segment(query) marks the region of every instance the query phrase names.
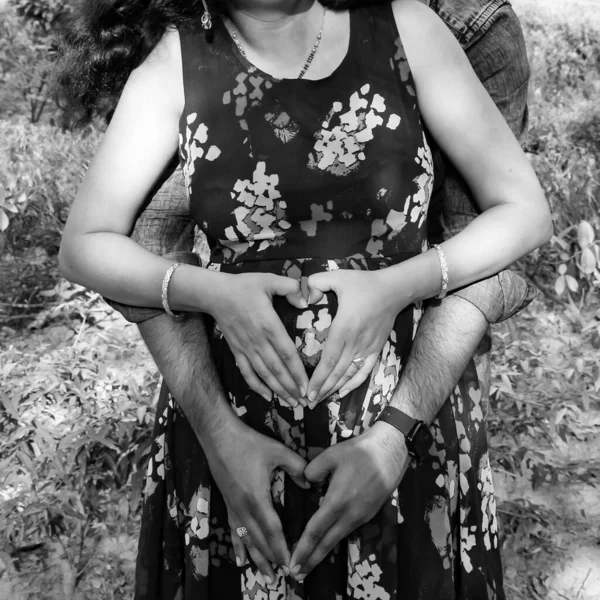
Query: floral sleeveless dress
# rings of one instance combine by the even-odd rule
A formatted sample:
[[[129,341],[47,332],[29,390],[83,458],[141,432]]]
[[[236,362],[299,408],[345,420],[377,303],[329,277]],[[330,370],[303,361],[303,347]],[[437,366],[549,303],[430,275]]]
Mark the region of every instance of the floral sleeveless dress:
[[[211,251],[209,268],[229,273],[270,272],[295,278],[330,269],[381,269],[412,257],[427,248],[426,219],[433,183],[432,152],[419,116],[413,80],[389,5],[352,10],[350,44],[343,62],[329,77],[319,80],[277,80],[252,66],[241,56],[221,22],[216,23],[213,41],[207,42],[201,29],[180,32],[186,102],[181,122],[180,151],[193,217],[207,235]],[[147,480],[137,572],[136,599],[263,600],[418,599],[422,600],[503,598],[495,506],[476,372],[446,403],[431,428],[434,440],[428,459],[410,466],[400,486],[371,521],[354,532],[300,584],[278,571],[276,584],[268,587],[255,566],[236,567],[224,501],[211,477],[203,451],[175,399],[164,389],[161,395]],[[256,430],[276,438],[309,460],[325,448],[358,435],[369,428],[393,394],[419,322],[421,307],[412,305],[400,313],[369,381],[343,399],[334,394],[313,411],[285,406],[276,396],[269,402],[249,390],[219,329],[213,325],[211,348],[222,382],[239,417]],[[337,306],[335,294],[327,294],[320,303],[298,311],[280,297],[274,303],[310,374],[317,363]],[[301,490],[279,471],[272,482],[272,495],[290,545],[296,542],[319,503],[323,490]]]

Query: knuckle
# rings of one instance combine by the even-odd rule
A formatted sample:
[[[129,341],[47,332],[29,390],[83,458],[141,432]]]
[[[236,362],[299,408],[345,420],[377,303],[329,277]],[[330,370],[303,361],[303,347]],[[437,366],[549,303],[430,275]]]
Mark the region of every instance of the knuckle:
[[[239,365],[238,363],[238,368],[245,379],[251,386],[255,386],[259,384],[258,378],[256,372],[251,368],[246,365]]]
[[[261,342],[271,333],[272,325],[268,320],[260,320],[255,323],[253,339],[255,342]]]
[[[344,366],[337,366],[332,372],[329,378],[329,381],[332,385],[344,377],[349,375],[349,368]]]
[[[327,368],[331,370],[335,368],[337,364],[338,360],[337,357],[333,356],[324,356],[322,360]]]
[[[369,520],[368,515],[361,511],[356,509],[353,509],[348,512],[347,517],[348,522],[353,530],[354,529],[359,526],[365,523]]]
[[[272,375],[279,379],[284,373],[284,370],[280,364],[273,361],[271,361],[267,366]]]
[[[263,532],[267,540],[272,542],[278,540],[283,536],[283,532],[282,528],[280,524],[277,519],[273,519],[265,524],[265,528]]]
[[[353,510],[348,507],[347,503],[340,499],[336,501],[332,501],[327,504],[327,510],[331,516],[332,520],[337,520],[344,515],[346,515]]]
[[[305,531],[305,535],[308,541],[311,545],[315,545],[319,543],[321,539],[321,535],[319,531],[315,529],[308,529]]]
[[[269,378],[270,374],[266,367],[261,364],[259,364],[254,366],[254,370],[257,375],[262,379],[266,381],[268,377]]]
[[[294,359],[296,355],[296,352],[288,349],[282,349],[279,354],[280,355],[280,359],[285,363],[291,363]]]

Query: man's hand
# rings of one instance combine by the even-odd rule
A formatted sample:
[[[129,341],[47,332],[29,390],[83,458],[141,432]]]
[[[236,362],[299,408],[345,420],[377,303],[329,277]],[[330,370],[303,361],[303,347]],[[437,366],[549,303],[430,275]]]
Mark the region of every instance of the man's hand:
[[[338,543],[361,525],[369,521],[374,516],[400,483],[410,460],[402,435],[387,423],[375,423],[367,432],[353,439],[339,443],[326,449],[305,468],[305,476],[312,483],[326,483],[330,477],[328,489],[319,509],[310,520],[294,551],[290,565],[290,571],[300,581],[331,552]]]
[[[241,422],[231,420],[227,428],[220,430],[219,441],[212,440],[204,445],[211,473],[224,498],[228,513],[233,545],[238,566],[246,564],[247,552],[268,582],[276,580],[271,563],[287,568],[291,557],[283,532],[280,520],[273,506],[271,494],[272,471],[277,468],[283,469],[298,486],[305,488],[310,486],[304,477],[306,461],[281,443],[265,436],[248,427]],[[235,532],[238,527],[246,527],[248,534],[241,539]]]

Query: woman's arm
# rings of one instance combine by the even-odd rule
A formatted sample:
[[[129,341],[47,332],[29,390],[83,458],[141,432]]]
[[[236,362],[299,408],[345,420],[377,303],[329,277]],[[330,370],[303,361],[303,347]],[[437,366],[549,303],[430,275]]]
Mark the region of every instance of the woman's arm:
[[[548,241],[552,234],[551,216],[543,191],[528,160],[501,114],[477,77],[461,47],[441,20],[430,9],[413,0],[395,0],[393,7],[396,21],[415,83],[419,107],[424,122],[440,147],[468,184],[482,213],[460,233],[442,245],[449,267],[449,289],[455,289],[498,272],[528,252]],[[435,296],[440,290],[440,271],[436,253],[431,251],[408,262],[416,272],[412,280],[420,283],[413,292],[413,300]]]
[[[130,74],[108,129],[74,200],[65,229],[59,256],[60,267],[65,277],[99,292],[112,299],[137,306],[161,307],[161,281],[171,263],[146,250],[128,238],[140,209],[158,179],[177,152],[179,121],[184,102],[179,38],[177,32],[168,32],[145,62]],[[175,308],[181,306],[183,298],[171,296]]]
[[[419,107],[424,122],[440,147],[468,184],[482,213],[461,232],[441,245],[447,259],[449,275],[448,289],[453,290],[498,273],[519,258],[548,240],[552,232],[550,212],[537,178],[508,125],[476,76],[463,51],[448,29],[435,13],[416,0],[394,0],[393,5],[394,14],[415,83]],[[319,363],[309,383],[309,400],[318,402],[338,389],[343,396],[368,377],[390,332],[396,315],[410,303],[436,296],[441,290],[441,268],[436,250],[430,250],[400,264],[374,272],[336,271],[316,274],[309,278],[312,302],[318,301],[322,293],[333,290],[339,298],[339,308]],[[351,361],[358,357],[365,358],[363,367],[357,371],[350,369]]]
[[[184,105],[184,95],[179,34],[173,31],[166,34],[143,64],[132,72],[125,86],[110,124],[73,202],[65,228],[59,255],[59,264],[64,277],[117,301],[135,306],[161,307],[161,283],[173,261],[157,256],[129,238],[139,211],[156,182],[178,150],[179,121]],[[209,312],[213,303],[219,302],[214,297],[225,275],[188,265],[182,265],[173,276],[169,289],[169,301],[172,309]]]
[[[59,257],[61,271],[65,277],[119,302],[136,306],[161,307],[161,282],[173,262],[149,252],[129,238],[136,216],[146,197],[178,148],[179,120],[185,104],[179,38],[177,32],[168,32],[145,62],[130,75],[105,136],[74,201],[65,229]],[[294,405],[304,397],[308,379],[293,342],[273,309],[272,295],[300,295],[298,281],[269,274],[228,275],[184,264],[174,274],[169,289],[169,301],[173,309],[207,312],[217,320],[246,379],[254,389],[271,400],[274,391],[283,400]]]

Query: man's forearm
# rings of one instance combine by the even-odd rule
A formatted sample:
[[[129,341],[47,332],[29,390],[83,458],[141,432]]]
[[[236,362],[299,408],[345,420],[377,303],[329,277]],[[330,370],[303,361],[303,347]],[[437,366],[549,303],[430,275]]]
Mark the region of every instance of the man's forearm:
[[[449,296],[440,303],[428,307],[421,321],[399,384],[395,392],[390,405],[401,410],[416,419],[431,423],[454,388],[474,354],[486,330],[488,323],[482,312],[471,303],[460,298]]]
[[[180,321],[163,314],[138,325],[140,332],[162,375],[171,393],[184,413],[201,443],[216,440],[219,436],[212,436],[237,418],[225,395],[212,357],[204,321],[203,315],[194,315]]]

